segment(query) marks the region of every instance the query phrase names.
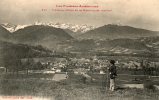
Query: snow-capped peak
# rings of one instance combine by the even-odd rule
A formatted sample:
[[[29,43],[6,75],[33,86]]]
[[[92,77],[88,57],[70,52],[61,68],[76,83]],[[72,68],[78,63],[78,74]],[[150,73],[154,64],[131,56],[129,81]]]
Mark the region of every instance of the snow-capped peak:
[[[83,24],[84,25],[79,25],[67,23],[59,23],[45,22],[40,22],[38,21],[33,24],[25,25],[15,25],[7,23],[4,23],[1,25],[9,31],[12,32],[14,32],[20,29],[24,28],[28,26],[35,25],[41,25],[55,27],[55,28],[68,29],[74,32],[77,32],[82,33],[86,32],[95,28],[94,26],[90,26]]]
[[[3,23],[0,25],[12,33],[13,32],[18,31],[16,30],[22,29],[28,26],[31,26],[29,25],[16,25],[8,23]]]
[[[48,22],[50,23],[38,22],[40,21],[36,22],[35,21],[34,25],[40,25],[51,26],[52,27],[64,29],[68,29],[74,32],[79,32],[83,33],[93,29],[96,27],[92,26],[89,26],[85,24],[81,25],[72,24],[68,23],[56,23]]]

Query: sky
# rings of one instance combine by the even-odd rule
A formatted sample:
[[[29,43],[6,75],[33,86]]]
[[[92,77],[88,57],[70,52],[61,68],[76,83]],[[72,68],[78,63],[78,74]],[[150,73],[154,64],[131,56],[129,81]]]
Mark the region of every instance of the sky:
[[[46,22],[51,22],[55,23],[58,22],[62,23],[83,24],[98,26],[102,26],[108,24],[116,24],[127,25],[135,27],[159,31],[159,12],[158,14],[159,6],[159,0],[1,0],[0,5],[0,23],[24,24],[28,24],[33,23],[37,21]],[[60,8],[56,7],[56,5],[81,5],[98,6],[98,8],[78,8],[81,9],[86,9],[93,10],[97,9],[102,10],[110,10],[112,11],[98,12],[78,12],[58,11],[52,11],[52,9],[69,9],[64,7]],[[42,9],[47,9],[47,11],[42,11]],[[71,9],[76,9],[74,8],[68,8]]]

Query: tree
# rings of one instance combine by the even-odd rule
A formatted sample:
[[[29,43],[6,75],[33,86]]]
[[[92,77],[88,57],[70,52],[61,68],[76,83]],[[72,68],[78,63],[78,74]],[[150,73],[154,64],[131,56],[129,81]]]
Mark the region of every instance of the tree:
[[[33,68],[34,69],[41,69],[39,70],[44,69],[43,65],[40,63],[42,62],[37,62],[35,66],[37,67]]]
[[[29,69],[32,69],[34,64],[34,60],[31,58],[27,58],[27,60],[24,67],[25,67],[25,68],[27,72],[27,76],[29,73]]]
[[[3,58],[3,62],[6,69],[6,73],[8,70],[8,69],[12,71],[14,75],[15,70],[16,71],[18,75],[18,72],[21,68],[21,64],[22,66],[21,61],[18,57],[10,55],[5,55]]]

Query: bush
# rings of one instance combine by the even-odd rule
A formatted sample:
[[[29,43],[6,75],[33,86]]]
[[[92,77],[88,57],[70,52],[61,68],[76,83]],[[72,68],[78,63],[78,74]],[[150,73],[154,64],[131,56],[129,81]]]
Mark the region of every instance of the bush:
[[[144,82],[144,88],[147,89],[151,90],[155,90],[155,88],[153,82],[151,80],[147,80],[145,81]]]

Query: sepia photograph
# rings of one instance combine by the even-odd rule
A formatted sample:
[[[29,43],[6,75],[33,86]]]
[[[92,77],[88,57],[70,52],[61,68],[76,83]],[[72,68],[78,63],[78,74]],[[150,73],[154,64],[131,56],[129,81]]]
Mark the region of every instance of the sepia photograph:
[[[159,12],[158,14],[159,6],[159,0],[1,0],[0,3],[0,78],[0,100],[159,100]]]

